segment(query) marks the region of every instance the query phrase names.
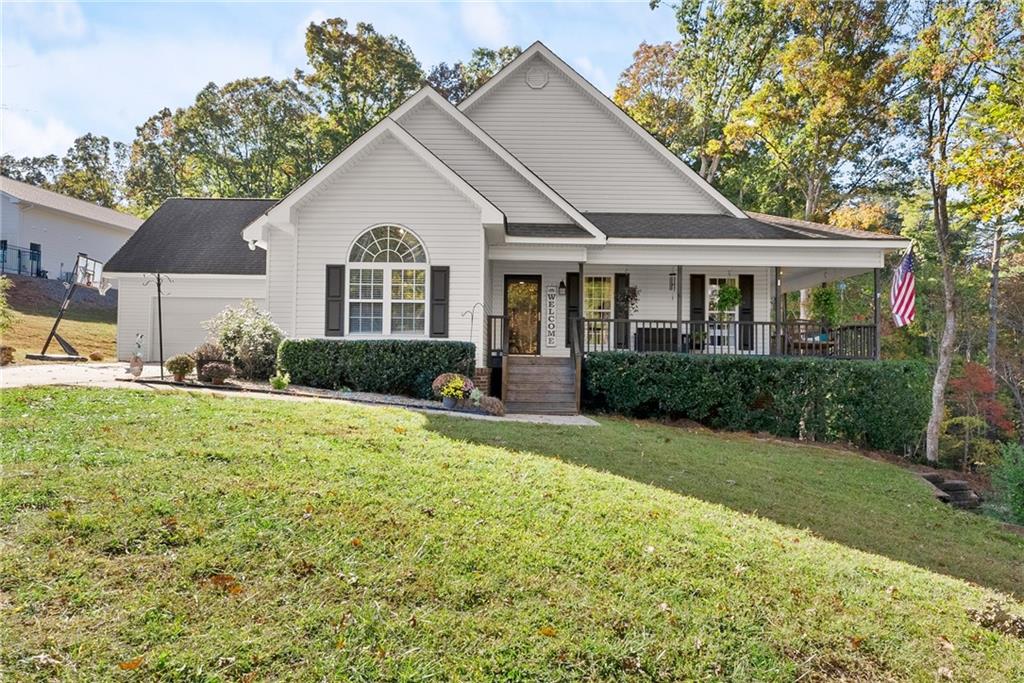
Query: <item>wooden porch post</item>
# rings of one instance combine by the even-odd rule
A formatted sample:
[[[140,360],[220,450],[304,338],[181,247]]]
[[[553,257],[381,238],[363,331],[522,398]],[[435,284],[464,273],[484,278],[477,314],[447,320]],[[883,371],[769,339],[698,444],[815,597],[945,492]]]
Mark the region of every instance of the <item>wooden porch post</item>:
[[[873,356],[875,360],[881,360],[881,355],[880,324],[881,320],[880,291],[880,279],[881,269],[876,267],[873,271],[873,321],[874,325]]]
[[[683,328],[682,324],[683,316],[682,284],[683,280],[683,267],[679,264],[676,268],[676,312],[677,332],[676,341],[676,352],[683,352]]]

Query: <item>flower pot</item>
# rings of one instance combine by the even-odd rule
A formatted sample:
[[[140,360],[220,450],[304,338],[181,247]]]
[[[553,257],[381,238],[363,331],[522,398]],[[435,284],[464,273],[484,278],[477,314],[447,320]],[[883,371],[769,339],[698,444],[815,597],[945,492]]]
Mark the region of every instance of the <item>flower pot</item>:
[[[174,381],[179,382],[179,383],[184,381],[185,375],[183,374],[174,374],[173,377],[174,377]]]
[[[457,399],[453,397],[442,397],[442,404],[446,410],[450,410],[454,409],[457,403]]]
[[[224,379],[212,379],[211,381],[213,385],[217,386],[221,386],[224,385],[225,381]]]

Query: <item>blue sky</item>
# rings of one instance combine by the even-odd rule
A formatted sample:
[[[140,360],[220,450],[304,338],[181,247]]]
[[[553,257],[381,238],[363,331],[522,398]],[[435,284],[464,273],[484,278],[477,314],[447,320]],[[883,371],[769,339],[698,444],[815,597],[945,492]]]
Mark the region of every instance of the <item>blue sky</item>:
[[[74,138],[88,131],[130,143],[136,126],[164,106],[185,107],[206,82],[222,83],[239,77],[265,75],[283,77],[306,65],[302,34],[308,22],[334,16],[372,23],[378,31],[397,35],[408,42],[425,69],[436,62],[465,59],[474,46],[528,45],[539,38],[605,92],[610,93],[620,72],[629,64],[634,49],[641,41],[658,42],[675,38],[673,11],[663,7],[650,11],[647,1],[606,3],[558,2],[547,3],[505,2],[302,3],[14,3],[2,0],[0,102],[0,151],[18,156],[63,153]]]

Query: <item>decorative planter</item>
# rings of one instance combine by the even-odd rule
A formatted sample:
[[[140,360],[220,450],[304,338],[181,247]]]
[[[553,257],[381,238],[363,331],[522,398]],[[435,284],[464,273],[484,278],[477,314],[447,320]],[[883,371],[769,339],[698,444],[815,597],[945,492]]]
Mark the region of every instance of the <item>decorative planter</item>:
[[[173,376],[175,381],[178,382],[183,382],[186,375],[182,374],[174,374]]]
[[[225,381],[224,379],[213,379],[212,378],[211,383],[216,386],[220,386],[224,385]]]
[[[442,397],[442,404],[446,410],[450,410],[454,409],[457,403],[457,399],[453,397]]]

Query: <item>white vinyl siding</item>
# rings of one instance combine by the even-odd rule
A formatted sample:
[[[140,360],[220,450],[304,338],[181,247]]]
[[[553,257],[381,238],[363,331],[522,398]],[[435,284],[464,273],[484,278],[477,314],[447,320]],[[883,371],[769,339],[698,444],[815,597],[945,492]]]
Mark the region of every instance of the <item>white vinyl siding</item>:
[[[725,209],[642,139],[542,57],[538,55],[521,66],[463,112],[582,212],[639,212],[724,213]],[[533,90],[524,80],[529,69],[536,66],[548,69],[549,79],[545,87]]]
[[[426,100],[400,118],[400,124],[451,168],[505,213],[510,222],[537,223],[572,223],[571,219],[517,172],[432,102]]]
[[[208,336],[201,324],[229,305],[237,306],[246,298],[253,299],[261,308],[265,305],[266,279],[262,276],[241,277],[223,276],[196,276],[171,274],[164,282],[164,312],[163,321],[165,341],[165,360],[175,353],[190,351]],[[119,360],[129,360],[135,352],[135,334],[143,333],[142,354],[147,361],[158,360],[159,347],[156,332],[156,291],[154,283],[143,285],[148,278],[133,275],[117,277],[118,300],[117,355]]]
[[[411,230],[423,242],[430,266],[449,266],[451,275],[449,305],[449,339],[476,342],[480,359],[481,327],[478,323],[471,331],[470,316],[461,314],[481,302],[484,254],[484,235],[479,208],[400,142],[388,134],[322,185],[298,210],[295,222],[297,238],[296,323],[293,335],[299,337],[324,336],[325,265],[347,263],[353,242],[369,228],[379,224],[399,225]]]
[[[41,268],[47,271],[48,278],[57,278],[73,269],[77,255],[82,252],[101,262],[107,262],[133,233],[133,231],[71,215],[42,206],[14,203],[14,199],[5,193],[0,193],[0,200],[3,204],[0,227],[0,239],[6,239],[11,247],[16,246],[28,249],[33,242],[41,246]]]
[[[267,265],[267,291],[266,298],[269,311],[275,323],[279,325],[286,334],[291,334],[295,296],[294,284],[295,242],[293,236],[281,230],[271,229],[268,234]]]

